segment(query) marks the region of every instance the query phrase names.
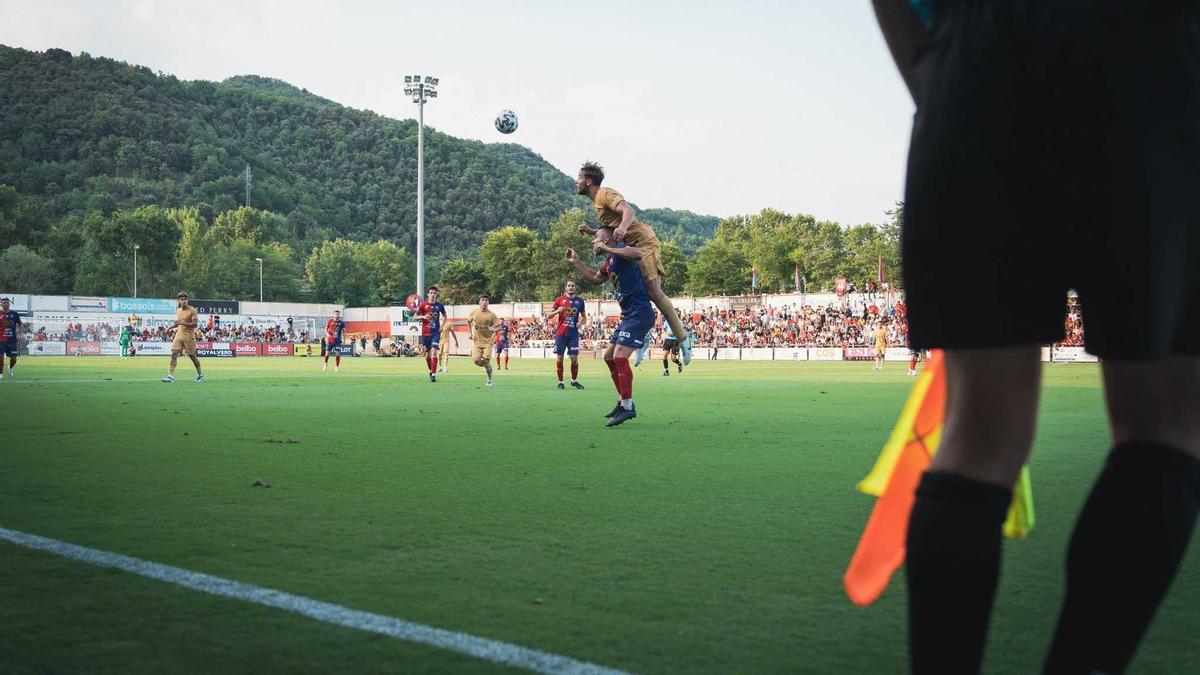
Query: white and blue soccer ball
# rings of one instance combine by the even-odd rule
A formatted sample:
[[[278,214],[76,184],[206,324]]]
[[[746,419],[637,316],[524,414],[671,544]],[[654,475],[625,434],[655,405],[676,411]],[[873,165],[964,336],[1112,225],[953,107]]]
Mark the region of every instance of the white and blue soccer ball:
[[[518,127],[519,122],[517,116],[512,110],[503,110],[496,118],[494,123],[497,130],[504,134],[512,134]]]

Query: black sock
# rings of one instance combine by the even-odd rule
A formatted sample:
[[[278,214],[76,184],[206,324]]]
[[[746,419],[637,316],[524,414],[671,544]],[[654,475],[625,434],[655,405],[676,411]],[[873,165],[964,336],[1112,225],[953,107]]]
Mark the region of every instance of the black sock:
[[[944,472],[926,471],[920,482],[907,533],[906,576],[908,581],[910,660],[913,673],[976,673],[980,669],[992,604],[999,577],[1002,528],[1011,500],[1011,491],[999,486]]]
[[[1085,504],[1074,529],[1068,553],[1066,596],[1045,668],[1046,673],[1124,672],[1185,555],[1200,507],[1200,460],[1168,446],[1135,440],[1114,447]]]

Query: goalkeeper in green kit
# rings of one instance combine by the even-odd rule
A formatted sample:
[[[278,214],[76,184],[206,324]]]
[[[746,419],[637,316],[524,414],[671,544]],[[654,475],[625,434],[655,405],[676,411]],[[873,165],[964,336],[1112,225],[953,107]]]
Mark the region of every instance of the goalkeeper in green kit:
[[[122,327],[118,341],[120,346],[121,356],[123,359],[128,357],[132,339],[130,327],[127,325]]]

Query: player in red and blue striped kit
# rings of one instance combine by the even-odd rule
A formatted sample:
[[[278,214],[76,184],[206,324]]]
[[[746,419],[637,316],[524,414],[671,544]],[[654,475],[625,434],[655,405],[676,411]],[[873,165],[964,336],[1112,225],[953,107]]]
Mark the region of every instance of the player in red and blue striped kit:
[[[421,320],[421,343],[429,370],[429,376],[430,382],[437,382],[436,373],[438,366],[440,331],[442,318],[448,318],[444,305],[438,301],[439,291],[436,286],[432,286],[427,290],[428,300],[420,304],[414,317]]]
[[[585,319],[585,301],[576,294],[576,285],[574,281],[567,281],[565,288],[565,293],[554,300],[552,312],[548,315],[547,319],[558,318],[558,324],[555,331],[555,341],[556,367],[558,379],[557,389],[564,389],[563,376],[563,355],[568,353],[571,363],[571,387],[578,389],[584,389],[583,385],[578,382],[579,326]]]
[[[325,328],[326,333],[325,338],[325,347],[324,362],[322,370],[323,372],[327,371],[330,354],[333,353],[335,357],[335,372],[340,372],[340,365],[341,349],[345,327],[345,323],[340,316],[340,311],[335,311],[332,318],[327,320]]]
[[[593,242],[593,251],[597,254],[605,254],[608,258],[598,271],[592,270],[579,259],[573,249],[567,249],[567,258],[583,277],[593,283],[599,284],[614,277],[621,314],[620,322],[605,352],[605,358],[620,398],[618,405],[605,416],[610,418],[607,426],[616,426],[637,416],[632,396],[633,373],[628,357],[644,344],[645,337],[655,323],[656,317],[638,261],[643,254],[639,249],[615,241],[612,226],[598,229]]]
[[[22,323],[20,316],[15,310],[11,310],[11,302],[9,298],[2,298],[0,302],[0,379],[5,375],[3,357],[8,356],[8,376],[12,378],[18,356],[18,337],[19,327]]]

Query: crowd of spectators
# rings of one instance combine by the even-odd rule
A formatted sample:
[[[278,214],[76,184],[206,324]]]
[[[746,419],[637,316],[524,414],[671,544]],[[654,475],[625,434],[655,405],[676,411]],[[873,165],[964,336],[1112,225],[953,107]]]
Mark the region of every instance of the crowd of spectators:
[[[854,300],[819,306],[811,305],[753,306],[739,310],[711,307],[682,317],[696,347],[860,347],[874,345],[876,327],[882,323],[887,332],[889,346],[907,346],[907,312],[903,299],[888,304],[883,293],[862,293]],[[297,343],[320,342],[321,335],[290,325],[223,324],[218,320],[210,324],[203,321],[197,330],[197,339],[207,342]],[[74,324],[61,331],[50,331],[25,323],[22,328],[25,338],[35,341],[116,341],[123,327],[108,323]],[[516,348],[554,341],[557,322],[540,318],[506,319],[511,328],[509,339],[511,347]],[[619,317],[590,317],[580,328],[581,349],[604,346]],[[1082,312],[1077,296],[1071,295],[1067,302],[1062,346],[1082,346],[1085,340]],[[384,355],[406,355],[406,341],[378,335],[349,336],[359,343],[360,352]],[[147,342],[170,341],[171,337],[164,327],[133,326],[133,340]],[[662,318],[651,336],[656,344],[663,339]]]
[[[887,331],[889,345],[904,346],[907,342],[907,324],[903,300],[887,307],[867,299],[854,304],[815,306],[794,304],[785,306],[753,307],[738,311],[711,308],[684,318],[699,347],[853,347],[874,345],[875,330],[881,322]]]
[[[1058,344],[1061,346],[1078,347],[1084,346],[1084,330],[1081,307],[1080,307],[1077,296],[1069,296],[1068,301],[1067,314],[1064,325],[1064,340]]]
[[[796,304],[774,307],[753,307],[740,310],[711,308],[683,317],[685,326],[693,336],[695,347],[845,347],[873,345],[876,325],[881,322],[887,327],[889,344],[900,346],[906,345],[907,326],[903,300],[886,307],[864,296],[862,301],[843,305],[803,306]],[[537,319],[515,320],[509,341],[513,347],[527,346],[533,341],[553,341],[555,323]],[[581,348],[605,343],[618,317],[608,317],[604,320],[591,320],[580,328]],[[656,343],[661,341],[663,333],[661,326],[655,330],[653,337]]]
[[[304,330],[299,331],[278,325],[274,326],[242,325],[227,325],[217,323],[211,328],[202,324],[197,331],[197,339],[202,341],[215,342],[260,343],[305,343],[310,342],[308,331]]]

